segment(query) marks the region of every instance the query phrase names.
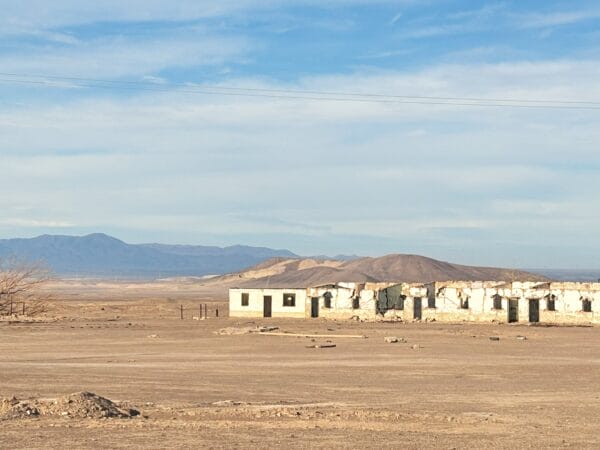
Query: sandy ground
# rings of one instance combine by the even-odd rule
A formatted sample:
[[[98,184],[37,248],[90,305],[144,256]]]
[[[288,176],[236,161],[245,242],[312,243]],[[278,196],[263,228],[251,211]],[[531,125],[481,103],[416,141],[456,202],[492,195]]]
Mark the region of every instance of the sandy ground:
[[[502,325],[360,323],[348,321],[213,318],[216,307],[224,311],[224,303],[210,302],[211,319],[193,320],[202,298],[165,287],[127,297],[127,289],[81,290],[80,295],[65,295],[55,300],[46,319],[37,323],[0,321],[0,397],[52,398],[78,391],[90,391],[141,410],[142,415],[131,419],[76,419],[57,417],[25,418],[0,421],[0,448],[509,448],[600,448],[600,328],[506,326]],[[259,334],[221,335],[214,333],[223,327],[244,327],[270,324],[290,333],[367,335],[367,339],[272,336]],[[384,336],[402,337],[407,343],[385,344]],[[306,348],[330,340],[336,348]],[[179,304],[185,304],[185,320],[179,320]]]

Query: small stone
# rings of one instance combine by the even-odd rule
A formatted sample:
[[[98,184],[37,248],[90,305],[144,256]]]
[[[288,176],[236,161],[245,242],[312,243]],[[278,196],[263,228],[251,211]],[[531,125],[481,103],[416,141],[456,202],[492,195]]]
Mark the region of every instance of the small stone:
[[[500,339],[500,337],[496,336],[490,336],[489,339],[491,341],[499,341]]]
[[[384,337],[384,341],[387,343],[398,343],[399,341],[400,340],[396,337],[392,336],[387,336],[389,337]]]

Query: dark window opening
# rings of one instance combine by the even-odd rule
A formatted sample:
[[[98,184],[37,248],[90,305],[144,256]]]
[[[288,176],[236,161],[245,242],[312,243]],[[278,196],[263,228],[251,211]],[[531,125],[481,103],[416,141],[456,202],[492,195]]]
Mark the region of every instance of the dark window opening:
[[[583,299],[582,302],[582,308],[583,312],[592,312],[592,304],[591,300],[587,299]]]
[[[463,309],[469,309],[469,300],[468,298],[464,299],[461,298],[460,301],[460,308]]]
[[[493,309],[498,310],[502,310],[502,297],[499,295],[495,295],[493,298]]]
[[[427,307],[430,308],[436,308],[436,306],[435,297],[428,297]]]
[[[394,309],[399,310],[404,310],[404,308],[405,296],[401,295],[396,300],[394,307]]]
[[[284,293],[283,296],[283,306],[286,307],[294,307],[295,305],[296,294],[292,293]]]
[[[555,300],[554,296],[553,296],[546,299],[546,309],[549,311],[556,311],[555,306]]]
[[[332,294],[330,292],[326,292],[323,297],[324,297],[324,308],[331,309],[332,305],[331,298],[332,298]]]
[[[359,309],[360,307],[360,301],[358,297],[356,297],[352,299],[352,308],[355,309]]]
[[[242,293],[241,296],[241,306],[249,306],[249,294],[247,293]]]

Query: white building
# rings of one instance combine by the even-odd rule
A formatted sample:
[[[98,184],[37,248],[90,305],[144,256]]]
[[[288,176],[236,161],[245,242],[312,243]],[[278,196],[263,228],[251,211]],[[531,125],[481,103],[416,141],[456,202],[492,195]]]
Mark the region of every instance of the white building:
[[[600,323],[600,283],[548,282],[457,281],[426,283],[364,283],[344,282],[306,288],[234,288],[229,291],[230,317],[275,317],[347,319],[354,317],[367,320],[390,320],[413,321],[526,323],[564,323],[579,324]]]

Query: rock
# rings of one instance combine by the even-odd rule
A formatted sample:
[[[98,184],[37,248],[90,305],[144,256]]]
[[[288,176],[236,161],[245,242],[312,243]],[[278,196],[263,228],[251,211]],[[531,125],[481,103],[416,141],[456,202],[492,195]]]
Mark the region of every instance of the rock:
[[[490,336],[489,339],[491,341],[499,341],[500,339],[500,337],[496,336]]]
[[[387,336],[389,337],[384,337],[384,341],[387,343],[398,343],[399,341],[400,340],[396,337],[392,336]]]
[[[515,338],[518,340],[527,340],[527,337],[525,336],[519,335]]]
[[[410,347],[413,349],[418,349],[422,348],[420,345],[416,344],[415,344]]]

